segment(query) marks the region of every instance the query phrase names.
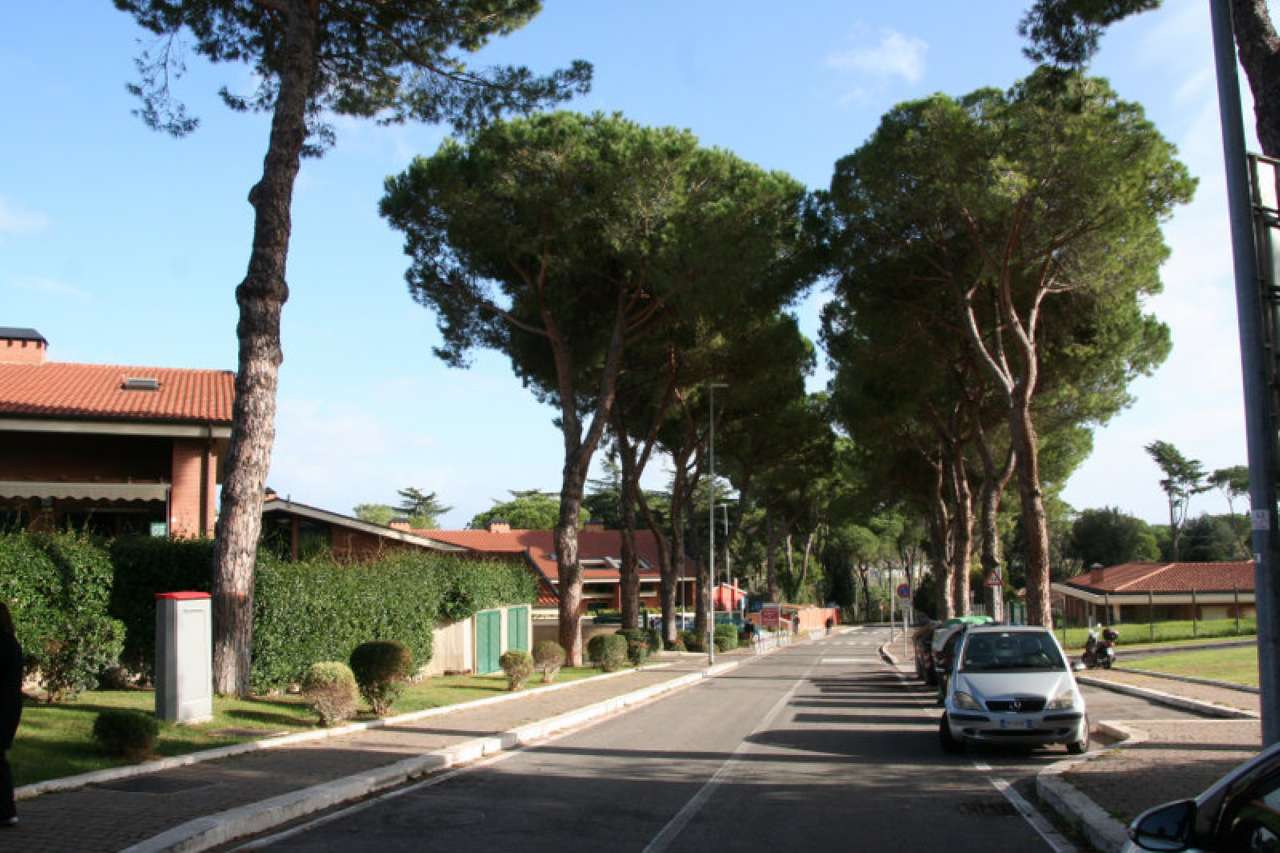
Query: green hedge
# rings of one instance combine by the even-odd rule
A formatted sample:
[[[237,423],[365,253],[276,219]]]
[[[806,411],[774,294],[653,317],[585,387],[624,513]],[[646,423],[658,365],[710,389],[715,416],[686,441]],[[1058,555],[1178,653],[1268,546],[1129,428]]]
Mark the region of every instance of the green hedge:
[[[536,592],[535,578],[522,564],[471,560],[424,551],[392,552],[373,564],[345,564],[326,556],[288,564],[261,552],[255,580],[254,687],[261,690],[282,687],[299,679],[312,662],[347,659],[357,644],[372,640],[397,640],[407,645],[419,666],[430,660],[432,628],[440,621],[464,618],[479,610],[501,605],[533,603]],[[78,533],[38,534],[0,532],[0,599],[10,604],[22,647],[34,657],[51,642],[95,633],[89,629],[123,622],[124,644],[121,660],[128,668],[150,674],[154,665],[155,593],[171,590],[211,590],[212,541],[131,537],[103,543]]]

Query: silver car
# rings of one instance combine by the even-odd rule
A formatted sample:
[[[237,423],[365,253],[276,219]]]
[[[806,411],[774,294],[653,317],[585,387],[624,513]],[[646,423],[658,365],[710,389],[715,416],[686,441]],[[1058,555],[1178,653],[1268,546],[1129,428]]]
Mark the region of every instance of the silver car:
[[[1064,744],[1072,755],[1086,752],[1089,744],[1089,727],[1084,698],[1077,685],[1067,658],[1050,630],[1034,626],[991,626],[970,627],[955,658],[945,700],[945,709],[940,726],[940,738],[944,751],[958,751],[966,741],[1028,746]]]

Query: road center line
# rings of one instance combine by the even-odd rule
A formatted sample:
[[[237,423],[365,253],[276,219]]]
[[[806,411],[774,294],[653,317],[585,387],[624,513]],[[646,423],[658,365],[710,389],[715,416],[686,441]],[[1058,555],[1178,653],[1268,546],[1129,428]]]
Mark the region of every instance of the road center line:
[[[740,743],[731,755],[722,764],[708,781],[654,837],[644,849],[643,853],[664,853],[685,827],[698,813],[737,762],[737,756],[747,751],[751,745],[748,738],[769,727],[777,716],[784,710],[799,688],[807,681],[817,664],[811,664],[805,672],[775,704],[764,717]]]

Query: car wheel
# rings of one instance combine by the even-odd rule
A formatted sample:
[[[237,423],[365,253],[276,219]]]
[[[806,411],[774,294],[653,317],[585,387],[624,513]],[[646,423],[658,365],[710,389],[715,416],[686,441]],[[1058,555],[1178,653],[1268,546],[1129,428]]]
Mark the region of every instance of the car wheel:
[[[963,748],[962,742],[955,738],[952,734],[949,725],[948,715],[944,712],[941,718],[939,731],[942,750],[947,753],[952,754],[961,752]]]
[[[1089,724],[1086,717],[1084,724],[1084,734],[1081,740],[1067,744],[1067,752],[1073,755],[1080,755],[1087,752],[1090,744],[1090,737]]]
[[[1102,660],[1102,667],[1109,670],[1112,666],[1112,659],[1105,657]]]

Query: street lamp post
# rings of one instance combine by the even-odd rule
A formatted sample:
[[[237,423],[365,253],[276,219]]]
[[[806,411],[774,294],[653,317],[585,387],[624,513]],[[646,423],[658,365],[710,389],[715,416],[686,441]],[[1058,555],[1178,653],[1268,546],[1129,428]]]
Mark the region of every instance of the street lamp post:
[[[713,590],[715,582],[715,469],[714,442],[714,426],[715,422],[714,401],[714,392],[717,387],[725,388],[728,384],[711,382],[707,384],[709,389],[709,478],[708,485],[709,507],[709,564],[707,576],[708,580],[706,593],[708,621],[707,630],[707,647],[709,664],[713,665],[715,661],[715,616]]]

